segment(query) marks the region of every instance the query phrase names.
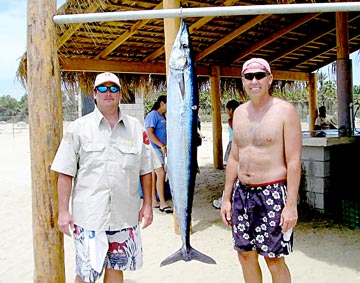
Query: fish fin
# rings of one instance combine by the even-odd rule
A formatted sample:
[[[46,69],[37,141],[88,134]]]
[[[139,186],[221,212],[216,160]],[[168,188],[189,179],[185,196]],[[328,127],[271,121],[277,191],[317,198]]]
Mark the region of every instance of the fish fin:
[[[189,250],[187,252],[185,248],[183,248],[183,247],[168,257],[160,263],[160,267],[182,260],[186,261],[197,260],[204,263],[211,264],[216,264],[215,260],[214,260],[210,257],[202,253],[195,249],[190,246]]]
[[[160,263],[160,267],[173,263],[178,261],[183,260],[182,251],[182,249],[180,249],[173,254],[168,257]]]

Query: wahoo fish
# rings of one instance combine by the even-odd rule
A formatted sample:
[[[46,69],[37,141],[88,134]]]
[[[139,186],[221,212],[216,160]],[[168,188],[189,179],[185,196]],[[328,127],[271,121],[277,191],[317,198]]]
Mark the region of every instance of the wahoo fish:
[[[182,260],[186,261],[197,260],[206,263],[213,264],[217,263],[212,258],[202,253],[191,247],[190,242],[190,230],[192,209],[197,169],[197,148],[196,143],[199,96],[196,72],[189,32],[186,23],[182,19],[180,28],[173,45],[169,60],[169,75],[167,91],[167,173],[169,181],[182,242],[181,248],[161,262],[160,266],[167,265]]]

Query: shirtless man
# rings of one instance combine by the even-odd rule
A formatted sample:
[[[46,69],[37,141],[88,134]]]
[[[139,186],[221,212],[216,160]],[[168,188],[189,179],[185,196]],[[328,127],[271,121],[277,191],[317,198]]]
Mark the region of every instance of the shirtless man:
[[[244,63],[242,71],[242,83],[251,100],[236,109],[233,119],[233,137],[232,146],[226,169],[226,178],[224,192],[224,197],[221,209],[221,216],[224,223],[232,228],[234,247],[238,254],[238,258],[242,268],[245,283],[262,283],[262,274],[258,260],[259,253],[264,257],[272,277],[272,283],[291,283],[290,273],[284,257],[292,252],[293,230],[298,220],[297,205],[297,198],[301,174],[301,160],[302,140],[300,120],[294,106],[290,103],[278,98],[271,96],[269,92],[273,79],[268,62],[260,58],[253,58]]]

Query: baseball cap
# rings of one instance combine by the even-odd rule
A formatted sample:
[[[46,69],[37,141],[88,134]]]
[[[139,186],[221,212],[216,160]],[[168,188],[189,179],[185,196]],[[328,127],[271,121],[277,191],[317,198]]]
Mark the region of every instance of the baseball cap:
[[[111,82],[115,84],[120,87],[121,87],[120,85],[119,78],[114,74],[109,72],[105,72],[97,75],[95,80],[94,87],[94,88],[98,86],[107,82]]]
[[[242,69],[242,73],[243,75],[245,71],[251,69],[261,69],[271,74],[271,69],[269,63],[265,60],[261,58],[252,58],[245,62]]]

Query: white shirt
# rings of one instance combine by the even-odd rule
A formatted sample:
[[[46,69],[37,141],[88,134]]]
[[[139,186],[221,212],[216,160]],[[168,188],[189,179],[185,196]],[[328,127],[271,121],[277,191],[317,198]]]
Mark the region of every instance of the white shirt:
[[[318,126],[320,126],[321,129],[329,129],[330,127],[330,123],[326,117],[322,117],[318,116],[315,121],[315,125]]]
[[[152,172],[153,166],[151,147],[144,128],[136,118],[123,114],[112,129],[96,106],[93,112],[74,121],[68,128],[64,135],[51,167],[52,170],[74,177],[72,197],[72,211],[74,223],[88,230],[101,231],[118,230],[128,227],[132,227],[138,224],[138,215],[141,203],[139,191],[139,176]]]

